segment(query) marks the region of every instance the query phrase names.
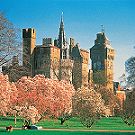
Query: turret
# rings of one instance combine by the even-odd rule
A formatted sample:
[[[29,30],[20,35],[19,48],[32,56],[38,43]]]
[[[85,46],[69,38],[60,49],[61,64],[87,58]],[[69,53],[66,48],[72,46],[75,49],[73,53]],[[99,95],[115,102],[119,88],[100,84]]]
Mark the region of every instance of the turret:
[[[30,73],[32,73],[31,69],[32,71],[32,64],[33,58],[32,60],[33,51],[35,47],[36,37],[36,33],[35,29],[31,28],[27,28],[29,29],[23,29],[22,33],[23,35],[23,66],[26,67],[26,71],[28,72],[28,75],[33,75]]]

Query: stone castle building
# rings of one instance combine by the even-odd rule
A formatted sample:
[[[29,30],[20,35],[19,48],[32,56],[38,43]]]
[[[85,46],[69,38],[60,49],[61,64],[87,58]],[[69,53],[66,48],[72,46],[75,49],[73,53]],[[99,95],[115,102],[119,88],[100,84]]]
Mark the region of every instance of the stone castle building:
[[[113,66],[114,54],[114,50],[111,46],[111,45],[104,32],[101,32],[97,34],[97,38],[96,38],[94,46],[90,49],[90,54],[88,50],[80,49],[79,44],[75,44],[75,40],[72,38],[69,39],[69,41],[67,40],[64,28],[64,25],[63,16],[61,16],[58,38],[54,40],[51,38],[44,38],[43,41],[42,45],[36,45],[36,32],[34,28],[23,29],[22,33],[23,37],[23,65],[25,73],[22,74],[24,75],[34,76],[38,74],[42,74],[49,78],[61,80],[63,79],[68,81],[73,84],[76,89],[81,87],[83,86],[87,86],[91,83],[95,82],[96,84],[96,72],[102,72],[102,77],[106,80],[104,84],[108,87],[108,88],[113,89]],[[89,60],[91,57],[92,64],[92,68],[93,69],[89,70]],[[5,67],[4,66],[3,71],[5,74],[7,71]],[[98,80],[102,80],[103,79],[98,76]]]
[[[97,34],[97,38],[96,38],[94,46],[90,49],[90,56],[92,63],[93,79],[94,82],[96,83],[105,85],[108,89],[112,89],[113,91],[113,68],[114,54],[114,50],[111,46],[110,42],[107,37],[106,37],[104,32],[101,32]]]
[[[62,80],[63,79],[68,81],[73,84],[76,88],[78,88],[84,85],[88,85],[88,74],[89,70],[88,67],[89,57],[89,53],[87,50],[81,49],[79,48],[79,44],[75,44],[75,40],[71,37],[68,42],[65,34],[63,16],[62,15],[60,23],[58,39],[53,40],[52,38],[44,38],[43,41],[42,45],[36,45],[36,33],[35,29],[30,28],[26,29],[23,29],[23,66],[28,68],[26,70],[29,76],[34,76],[38,74],[43,74],[47,77],[49,78]]]

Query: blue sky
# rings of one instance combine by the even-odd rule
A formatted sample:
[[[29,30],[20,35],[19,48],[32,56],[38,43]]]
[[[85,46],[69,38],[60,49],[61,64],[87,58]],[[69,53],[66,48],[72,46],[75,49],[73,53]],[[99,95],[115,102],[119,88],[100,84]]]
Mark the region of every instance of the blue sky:
[[[6,16],[16,27],[21,28],[26,28],[31,27],[36,29],[37,34],[37,38],[36,43],[41,45],[43,37],[47,37],[58,38],[58,31],[60,20],[61,13],[64,12],[64,18],[65,30],[67,38],[71,37],[75,38],[76,42],[80,42],[80,47],[88,50],[94,45],[94,41],[97,33],[101,31],[101,24],[103,24],[105,28],[106,37],[107,36],[111,42],[113,48],[115,49],[116,53],[114,65],[114,80],[117,81],[119,77],[124,71],[124,63],[129,57],[134,56],[134,51],[133,46],[135,46],[135,0],[0,0],[0,10],[4,12]]]

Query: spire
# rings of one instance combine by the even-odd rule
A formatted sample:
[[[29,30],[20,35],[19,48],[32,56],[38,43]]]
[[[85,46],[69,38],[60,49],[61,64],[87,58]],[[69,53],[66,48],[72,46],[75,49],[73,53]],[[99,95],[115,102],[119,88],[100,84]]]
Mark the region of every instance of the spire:
[[[105,29],[103,23],[101,26],[101,32],[104,33],[105,33]]]
[[[58,42],[58,46],[59,48],[63,48],[63,44],[64,46],[66,41],[64,28],[63,15],[63,11],[61,15],[61,20],[59,30]]]
[[[63,11],[61,14],[61,23],[63,23]]]
[[[61,14],[61,20],[60,25],[60,29],[64,31],[64,26],[63,15],[63,11]]]
[[[59,29],[58,42],[58,46],[57,44],[58,48],[62,49],[61,50],[61,57],[62,59],[65,58],[63,59],[67,58],[67,53],[68,55],[67,50],[67,45],[65,33],[64,26],[63,16],[63,12],[62,11],[60,25]]]

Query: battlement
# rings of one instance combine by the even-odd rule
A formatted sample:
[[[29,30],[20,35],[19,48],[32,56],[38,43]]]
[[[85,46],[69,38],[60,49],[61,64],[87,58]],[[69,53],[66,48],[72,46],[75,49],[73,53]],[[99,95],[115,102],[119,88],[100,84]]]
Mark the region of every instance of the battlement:
[[[23,29],[22,34],[24,39],[25,38],[36,38],[36,30],[33,28],[26,28],[28,29]]]

